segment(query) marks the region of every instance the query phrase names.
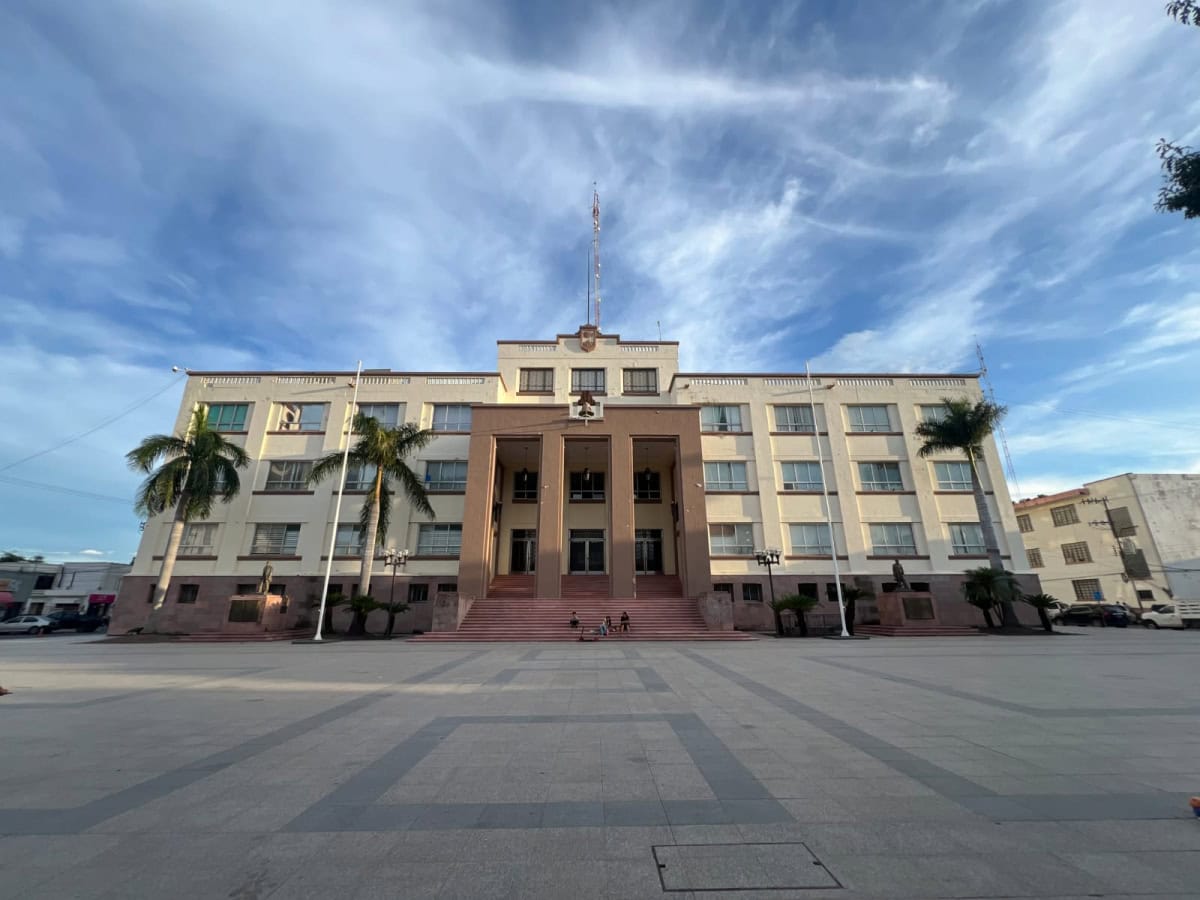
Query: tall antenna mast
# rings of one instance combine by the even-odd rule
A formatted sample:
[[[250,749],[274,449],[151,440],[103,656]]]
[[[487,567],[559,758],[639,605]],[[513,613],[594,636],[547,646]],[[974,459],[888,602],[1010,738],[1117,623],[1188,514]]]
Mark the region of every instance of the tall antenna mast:
[[[595,318],[594,325],[599,331],[601,315],[601,294],[600,287],[601,275],[600,252],[600,209],[598,192],[594,185],[594,190],[592,214],[593,218],[593,250],[594,276],[594,300]]]
[[[1002,422],[997,429],[999,433],[1003,453],[1009,478],[1015,488],[1016,496],[1021,496],[1021,491],[1010,452],[1005,431]],[[989,376],[981,344],[976,340],[976,351],[980,369],[980,377],[986,389],[988,398],[993,404],[997,403],[994,388]]]

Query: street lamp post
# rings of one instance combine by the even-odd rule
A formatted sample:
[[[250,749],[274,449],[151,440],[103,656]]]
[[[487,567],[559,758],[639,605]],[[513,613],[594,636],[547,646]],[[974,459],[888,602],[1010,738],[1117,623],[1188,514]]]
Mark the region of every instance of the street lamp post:
[[[755,558],[759,565],[767,567],[771,601],[773,605],[775,601],[772,567],[779,564],[781,556],[781,551],[777,549],[765,549],[755,551]]]
[[[396,572],[397,568],[404,568],[410,555],[409,549],[397,550],[395,548],[386,550],[384,560],[386,566],[390,566],[392,570],[389,598],[389,607],[394,606],[394,596]]]

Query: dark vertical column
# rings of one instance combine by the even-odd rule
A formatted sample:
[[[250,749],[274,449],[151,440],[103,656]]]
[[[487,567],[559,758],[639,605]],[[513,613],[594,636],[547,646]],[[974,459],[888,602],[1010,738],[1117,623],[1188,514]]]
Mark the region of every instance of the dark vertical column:
[[[492,431],[482,428],[472,432],[469,448],[467,486],[464,502],[463,526],[458,580],[460,593],[473,598],[485,597],[490,579],[490,559],[493,540],[492,509],[494,490],[495,441]]]
[[[628,431],[622,428],[615,428],[610,437],[610,481],[609,488],[611,548],[610,552],[611,568],[610,580],[612,597],[634,597],[634,572],[635,566],[634,529],[635,520],[633,472],[633,454],[632,439]]]
[[[682,559],[679,565],[679,575],[685,596],[694,597],[713,589],[709,561],[708,529],[704,488],[703,457],[697,410],[695,422],[680,430],[678,441],[679,494],[677,498]]]
[[[551,431],[542,433],[538,478],[537,557],[535,581],[535,597],[558,598],[561,594],[561,578],[563,543],[564,465],[564,441],[561,434]]]

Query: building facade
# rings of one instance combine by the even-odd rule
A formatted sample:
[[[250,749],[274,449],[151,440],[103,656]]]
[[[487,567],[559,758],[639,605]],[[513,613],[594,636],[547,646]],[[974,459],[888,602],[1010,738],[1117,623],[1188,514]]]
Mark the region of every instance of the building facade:
[[[430,496],[434,517],[420,515],[400,496],[394,502],[386,546],[412,552],[394,590],[412,605],[399,627],[428,629],[430,599],[445,591],[480,598],[503,586],[506,596],[567,597],[583,582],[613,597],[634,598],[649,585],[685,597],[728,590],[740,628],[770,628],[768,573],[755,560],[756,549],[779,548],[782,558],[772,572],[777,595],[798,590],[825,598],[834,585],[831,557],[835,547],[844,581],[877,591],[889,589],[894,560],[900,560],[914,589],[926,588],[947,605],[943,621],[976,623],[977,613],[960,602],[962,574],[987,562],[964,458],[919,459],[914,428],[923,417],[939,414],[943,396],[981,398],[976,375],[802,375],[679,372],[676,342],[626,340],[585,327],[547,341],[500,341],[495,372],[363,372],[358,407],[386,424],[413,422],[437,435],[412,463]],[[344,447],[351,413],[353,372],[212,372],[190,374],[175,428],[181,434],[194,407],[204,406],[211,424],[245,447],[252,460],[235,501],[215,506],[212,520],[188,524],[167,602],[181,605],[251,591],[268,559],[274,570],[273,590],[305,609],[317,604],[330,541],[334,543],[332,584],[343,595],[368,590],[357,582],[361,534],[356,524],[372,473],[351,468],[339,521],[333,521],[336,485],[307,483],[312,460]],[[121,627],[143,622],[171,522],[166,514],[149,522],[118,606]],[[982,473],[1002,552],[1009,566],[1032,584],[995,446],[987,445]],[[393,572],[384,568],[381,548],[370,591],[378,600],[391,595]],[[591,400],[592,417],[581,415],[580,400]],[[826,521],[825,490],[831,505],[832,534]],[[835,611],[825,602],[817,617]]]
[[[1068,491],[1019,501],[1013,505],[1030,564],[1038,574],[1045,591],[1066,602],[1119,602],[1136,609],[1175,599],[1200,599],[1200,475],[1128,473],[1094,481]]]
[[[0,564],[0,618],[26,614],[41,615],[57,612],[76,612],[106,614],[118,595],[122,579],[133,568],[129,564],[82,561],[65,563],[16,562]]]

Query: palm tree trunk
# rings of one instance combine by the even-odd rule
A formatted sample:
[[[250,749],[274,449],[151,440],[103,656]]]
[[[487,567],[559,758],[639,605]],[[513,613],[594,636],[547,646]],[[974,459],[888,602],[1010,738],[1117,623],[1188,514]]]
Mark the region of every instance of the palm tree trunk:
[[[995,628],[994,623],[989,609],[985,607],[980,607],[985,620],[986,626],[989,629]]]
[[[979,462],[972,451],[967,450],[967,455],[971,470],[973,496],[990,567],[997,571],[1005,571],[991,515],[978,469]],[[1000,598],[1002,625],[1017,625],[1018,621],[1011,597],[1005,596]]]
[[[382,466],[377,466],[375,483],[368,501],[371,505],[366,532],[363,543],[359,587],[359,594],[364,595],[370,595],[370,582],[378,534],[378,529],[382,483],[384,475]]]
[[[177,505],[154,594],[153,603],[144,631],[148,633],[155,633],[159,612],[164,605],[186,524],[186,507],[189,495],[185,492],[180,495]]]
[[[1045,608],[1039,607],[1037,610],[1042,626],[1046,632],[1052,632],[1053,628]]]
[[[778,610],[773,610],[776,636],[783,636],[784,631],[781,612]]]
[[[801,637],[808,637],[808,630],[805,611],[802,609],[797,609],[796,612],[799,632]]]
[[[394,611],[389,610],[386,628],[384,634],[385,637],[389,637],[392,635],[394,627],[396,615]]]

